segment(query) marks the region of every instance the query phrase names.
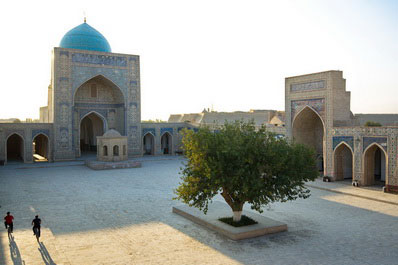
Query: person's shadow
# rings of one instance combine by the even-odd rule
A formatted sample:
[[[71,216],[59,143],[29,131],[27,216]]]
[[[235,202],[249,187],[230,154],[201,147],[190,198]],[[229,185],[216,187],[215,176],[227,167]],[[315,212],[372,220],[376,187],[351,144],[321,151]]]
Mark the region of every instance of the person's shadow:
[[[43,242],[39,242],[39,247],[38,249],[41,255],[45,265],[56,265],[52,259]]]
[[[11,259],[12,259],[14,265],[24,265],[25,263],[22,259],[20,253],[20,252],[12,234],[10,234],[9,237],[9,243]]]

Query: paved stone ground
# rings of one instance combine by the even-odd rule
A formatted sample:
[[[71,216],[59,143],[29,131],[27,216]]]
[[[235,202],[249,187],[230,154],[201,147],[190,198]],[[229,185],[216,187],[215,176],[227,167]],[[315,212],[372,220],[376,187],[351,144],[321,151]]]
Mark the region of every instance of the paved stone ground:
[[[235,242],[193,223],[171,212],[171,207],[180,203],[172,200],[173,192],[179,181],[178,173],[182,160],[171,156],[171,159],[144,159],[141,168],[100,171],[93,171],[77,163],[55,163],[46,168],[22,165],[24,169],[17,169],[20,165],[0,166],[0,211],[4,216],[6,211],[11,211],[16,219],[14,239],[9,242],[5,229],[0,228],[0,264],[186,264],[394,264],[398,264],[398,206],[313,188],[310,199],[272,205],[262,214],[288,224],[288,232]],[[44,227],[40,246],[32,235],[30,223],[36,213],[40,214]],[[222,201],[221,196],[215,199]]]

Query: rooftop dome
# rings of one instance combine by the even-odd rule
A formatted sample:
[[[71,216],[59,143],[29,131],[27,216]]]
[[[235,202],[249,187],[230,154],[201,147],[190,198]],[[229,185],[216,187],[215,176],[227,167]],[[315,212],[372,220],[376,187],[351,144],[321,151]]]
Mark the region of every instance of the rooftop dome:
[[[60,48],[67,48],[84,50],[88,50],[104,52],[111,52],[111,48],[108,42],[102,34],[92,27],[85,22],[80,25],[72,29],[65,34],[60,43]]]
[[[110,138],[113,137],[119,137],[122,135],[119,132],[113,129],[109,129],[111,130],[106,131],[103,136],[104,137]]]

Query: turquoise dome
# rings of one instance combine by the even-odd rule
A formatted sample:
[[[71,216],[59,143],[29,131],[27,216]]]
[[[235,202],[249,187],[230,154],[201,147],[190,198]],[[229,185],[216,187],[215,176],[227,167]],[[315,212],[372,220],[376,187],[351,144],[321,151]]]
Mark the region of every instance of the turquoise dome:
[[[84,50],[88,50],[106,52],[111,52],[111,48],[108,42],[102,34],[92,27],[85,22],[80,25],[72,29],[65,34],[60,43],[60,48],[67,48]]]

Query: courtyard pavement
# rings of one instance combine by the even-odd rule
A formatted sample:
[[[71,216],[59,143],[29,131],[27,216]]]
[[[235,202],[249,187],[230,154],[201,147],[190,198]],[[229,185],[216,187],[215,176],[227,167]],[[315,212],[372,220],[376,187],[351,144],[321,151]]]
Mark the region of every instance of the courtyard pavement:
[[[0,167],[0,212],[3,216],[8,210],[15,216],[15,227],[13,239],[9,240],[3,225],[0,229],[0,264],[175,264],[387,264],[398,264],[398,205],[377,201],[311,187],[312,196],[308,199],[284,203],[276,203],[265,208],[263,215],[288,224],[289,231],[285,232],[236,242],[193,223],[171,212],[171,207],[181,203],[173,199],[173,191],[178,185],[180,167],[183,161],[180,157],[153,158],[142,158],[142,168],[94,171],[82,165],[81,161],[27,165],[17,164]],[[37,243],[32,233],[30,223],[35,214],[39,214],[43,224],[41,243]],[[215,200],[224,201],[219,195]],[[246,210],[250,210],[250,206],[246,204]]]

